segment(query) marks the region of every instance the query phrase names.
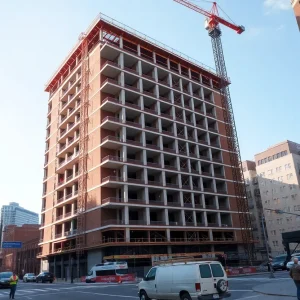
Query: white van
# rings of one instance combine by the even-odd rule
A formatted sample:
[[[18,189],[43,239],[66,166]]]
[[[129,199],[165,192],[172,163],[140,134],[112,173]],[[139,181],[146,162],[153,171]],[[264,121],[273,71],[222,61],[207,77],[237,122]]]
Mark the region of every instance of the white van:
[[[138,284],[139,292],[139,296],[140,300],[162,299],[187,300],[202,300],[223,299],[231,296],[228,290],[228,285],[227,276],[225,271],[220,263],[216,261],[202,261],[198,262],[193,262],[175,263],[152,267],[143,280]]]

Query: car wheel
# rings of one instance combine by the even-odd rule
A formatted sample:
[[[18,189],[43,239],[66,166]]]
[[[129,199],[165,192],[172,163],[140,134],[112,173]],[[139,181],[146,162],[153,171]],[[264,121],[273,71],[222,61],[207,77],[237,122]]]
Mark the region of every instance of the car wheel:
[[[227,284],[225,280],[224,279],[220,279],[217,283],[216,287],[219,293],[225,293],[227,290]]]
[[[182,300],[192,300],[189,294],[187,293],[185,293],[181,295],[180,298]]]
[[[141,291],[140,294],[140,300],[152,300],[146,295],[148,294],[144,291]]]

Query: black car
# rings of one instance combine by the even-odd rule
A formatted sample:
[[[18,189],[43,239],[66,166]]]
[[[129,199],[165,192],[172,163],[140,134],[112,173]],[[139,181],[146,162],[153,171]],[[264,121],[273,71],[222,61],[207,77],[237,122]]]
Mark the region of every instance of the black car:
[[[275,257],[272,262],[272,267],[274,271],[279,270],[286,270],[287,259],[287,255],[285,253],[284,255],[280,255]]]
[[[53,283],[54,279],[54,275],[52,273],[48,272],[41,272],[36,278],[36,283],[41,282],[43,283],[48,282]]]
[[[13,274],[12,272],[1,272],[0,275],[0,288],[6,288],[10,287],[10,277],[14,275]]]

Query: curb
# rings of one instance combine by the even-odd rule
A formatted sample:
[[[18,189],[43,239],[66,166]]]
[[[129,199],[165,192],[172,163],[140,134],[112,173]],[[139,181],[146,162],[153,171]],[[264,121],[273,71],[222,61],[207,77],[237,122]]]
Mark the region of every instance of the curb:
[[[253,291],[259,294],[271,296],[287,297],[293,298],[297,298],[297,296],[286,295],[271,293],[263,292],[255,290],[255,288],[252,288]]]

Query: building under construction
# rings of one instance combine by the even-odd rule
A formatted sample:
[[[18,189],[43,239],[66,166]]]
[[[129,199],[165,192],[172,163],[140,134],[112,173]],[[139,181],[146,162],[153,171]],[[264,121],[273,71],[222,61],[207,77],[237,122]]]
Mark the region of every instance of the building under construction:
[[[85,275],[88,268],[105,259],[126,259],[131,267],[146,266],[160,258],[202,253],[224,252],[235,257],[239,253],[243,254],[252,240],[242,232],[251,230],[240,225],[248,212],[237,203],[246,200],[236,193],[243,180],[235,181],[232,159],[238,153],[228,144],[228,129],[232,124],[224,123],[224,107],[220,91],[220,79],[213,70],[154,40],[101,14],[81,37],[76,45],[46,85],[45,91],[49,93],[42,205],[40,252],[42,270],[49,269],[58,277],[70,276],[70,263],[78,276]]]

